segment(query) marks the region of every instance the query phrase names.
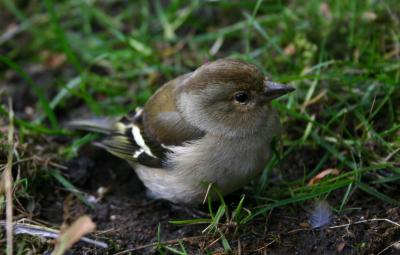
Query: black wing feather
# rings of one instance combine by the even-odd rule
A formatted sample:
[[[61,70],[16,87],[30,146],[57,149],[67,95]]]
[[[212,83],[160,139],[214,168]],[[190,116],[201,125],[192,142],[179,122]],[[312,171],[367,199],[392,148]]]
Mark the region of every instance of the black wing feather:
[[[100,133],[105,135],[104,139],[99,143],[96,145],[105,149],[112,154],[129,162],[137,162],[148,167],[161,168],[167,151],[162,145],[144,136],[142,130],[143,126],[140,112],[137,114],[134,110],[126,116],[117,121],[105,118],[103,119],[96,118],[75,120],[67,123],[67,127],[71,129],[82,130]],[[152,153],[155,157],[147,154],[136,142],[133,136],[132,129],[132,125],[136,126],[141,130],[141,134],[146,144],[150,149]]]

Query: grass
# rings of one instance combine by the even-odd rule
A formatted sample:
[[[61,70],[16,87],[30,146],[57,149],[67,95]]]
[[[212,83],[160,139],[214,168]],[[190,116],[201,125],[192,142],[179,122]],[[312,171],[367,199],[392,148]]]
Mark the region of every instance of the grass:
[[[331,200],[335,211],[346,211],[354,193],[361,192],[387,203],[399,206],[398,181],[400,177],[400,109],[398,105],[400,98],[400,5],[395,1],[316,1],[187,1],[172,0],[168,6],[162,1],[51,1],[25,3],[6,0],[0,4],[4,14],[0,21],[5,29],[0,32],[0,99],[1,128],[7,128],[8,109],[6,97],[18,95],[12,87],[31,92],[24,106],[33,106],[33,113],[27,117],[26,108],[17,109],[14,121],[21,144],[43,141],[46,136],[67,136],[74,140],[70,145],[52,146],[45,153],[52,159],[75,156],[80,146],[94,139],[90,136],[79,138],[60,128],[60,124],[72,116],[77,104],[92,116],[112,116],[121,115],[144,103],[163,82],[194,69],[206,61],[226,57],[243,59],[259,66],[265,74],[277,81],[291,84],[297,88],[296,92],[272,104],[279,110],[284,129],[282,141],[276,144],[273,157],[263,174],[247,193],[245,201],[239,200],[236,210],[246,204],[251,213],[243,224],[251,224],[252,220],[265,216],[271,209],[321,199]],[[23,179],[29,176],[27,185],[14,184],[15,190],[27,196],[46,174],[47,165],[28,160],[20,165]],[[228,221],[233,216],[227,214],[228,207],[222,203],[218,212],[207,221],[218,235],[221,217]],[[313,176],[329,167],[340,170],[339,176],[330,176],[313,186],[305,185]],[[6,136],[0,132],[0,164],[6,164],[5,150]],[[179,254],[187,254],[183,242],[178,245],[158,249]],[[26,152],[26,148],[18,147],[19,153],[27,157],[33,156],[37,149]],[[281,179],[271,179],[278,174],[280,168],[295,174],[296,179],[283,172]],[[222,245],[228,251],[230,241],[223,234]],[[68,186],[68,180],[58,179]],[[24,167],[35,170],[24,171]],[[182,223],[196,223],[190,220]]]

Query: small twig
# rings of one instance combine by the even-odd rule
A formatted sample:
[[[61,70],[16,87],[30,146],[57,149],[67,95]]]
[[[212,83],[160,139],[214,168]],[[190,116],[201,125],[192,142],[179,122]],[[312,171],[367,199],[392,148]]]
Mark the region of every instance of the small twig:
[[[120,255],[129,253],[147,248],[148,248],[162,244],[166,245],[171,244],[175,244],[179,242],[180,241],[192,241],[198,239],[204,238],[204,236],[202,235],[200,236],[195,236],[178,239],[170,240],[162,242],[156,242],[148,244],[135,247],[131,249],[126,250],[113,254],[116,255]]]
[[[14,128],[13,124],[14,114],[12,108],[12,101],[10,97],[9,102],[9,117],[8,140],[8,150],[7,163],[6,168],[4,172],[4,187],[6,195],[6,227],[7,251],[7,255],[13,255],[13,212],[12,191],[12,186],[13,181],[12,176],[13,154],[13,149],[14,145],[13,141],[14,133]]]
[[[310,228],[297,228],[299,229],[294,229],[287,232],[285,233],[289,234],[296,233],[301,231],[305,231],[314,230]]]
[[[49,165],[62,170],[68,170],[68,167],[65,166],[51,161],[48,162]]]
[[[222,236],[219,236],[218,238],[213,241],[209,244],[208,243],[207,248],[210,248],[211,247],[220,240],[221,240]]]
[[[272,241],[261,247],[257,249],[252,251],[252,253],[255,252],[253,253],[257,253],[261,251],[262,250],[264,250],[269,246],[276,242],[276,240],[272,240]]]
[[[26,234],[34,236],[40,236],[40,237],[56,239],[59,237],[59,231],[57,230],[42,226],[32,224],[22,223],[18,222],[14,224],[14,232],[16,235],[19,234]],[[103,242],[94,240],[86,237],[83,237],[79,240],[87,243],[92,244],[96,246],[97,247],[104,248],[108,248],[107,244]],[[6,222],[2,221],[0,221],[0,226],[6,226]]]
[[[330,229],[334,229],[338,228],[347,227],[353,225],[364,223],[371,222],[380,221],[384,221],[394,225],[398,227],[400,227],[400,224],[391,220],[384,218],[379,218],[375,219],[370,219],[362,220],[351,223],[344,224],[335,226],[327,227]]]
[[[383,162],[388,162],[394,155],[400,151],[400,148],[398,148],[396,149],[390,153],[387,157],[384,158]]]
[[[69,168],[65,166],[52,161],[49,159],[44,159],[38,156],[33,156],[33,160],[34,159],[40,162],[46,164],[44,165],[49,165],[62,170],[66,170]]]
[[[21,163],[34,159],[34,156],[30,157],[22,159],[17,160],[13,162],[13,166],[15,166]],[[6,168],[6,165],[0,167],[0,171]]]
[[[384,221],[389,223],[398,227],[400,227],[400,224],[389,219],[383,218],[379,218],[375,219],[370,219],[362,220],[351,223],[352,222],[348,223],[339,225],[328,227],[328,229],[334,229],[348,227],[352,225],[360,224],[365,223],[379,221]],[[295,229],[288,232],[286,233],[289,234],[294,233],[302,231],[305,231],[314,230],[310,228],[301,228],[299,229]]]
[[[376,254],[379,255],[383,253],[390,248],[398,244],[400,244],[400,240],[399,240],[395,242],[386,247],[378,253]]]

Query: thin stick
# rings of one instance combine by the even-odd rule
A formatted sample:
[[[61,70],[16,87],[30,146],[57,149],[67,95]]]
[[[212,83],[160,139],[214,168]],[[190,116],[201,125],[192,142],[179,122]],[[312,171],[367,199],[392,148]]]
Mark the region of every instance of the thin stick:
[[[272,240],[272,241],[261,247],[255,250],[251,251],[252,252],[257,253],[255,252],[260,252],[261,250],[265,250],[266,252],[266,248],[276,242],[276,240]]]
[[[375,218],[373,219],[369,219],[361,220],[344,224],[327,227],[329,229],[334,229],[348,227],[354,225],[365,223],[380,221],[383,221],[389,223],[398,227],[400,227],[400,223],[398,223],[389,219],[383,218]],[[287,232],[288,234],[295,233],[301,231],[308,231],[313,229],[305,228],[301,228],[299,229],[295,229],[288,232]]]
[[[362,220],[351,223],[350,223],[339,225],[328,227],[329,229],[333,229],[338,228],[347,227],[352,225],[364,223],[378,221],[384,221],[394,225],[398,227],[400,227],[400,224],[389,219],[383,218],[376,218],[374,219],[370,219]]]
[[[14,224],[14,232],[16,235],[21,234],[26,234],[34,236],[39,236],[45,238],[57,239],[60,235],[60,231],[46,227],[43,226],[26,223],[20,222],[18,220],[18,222]],[[99,241],[86,237],[82,237],[81,236],[80,241],[95,245],[97,247],[104,248],[108,248],[107,244],[101,241]],[[7,224],[0,220],[0,226],[6,225]]]
[[[376,254],[379,255],[383,253],[392,247],[398,244],[400,244],[400,241],[397,241],[393,243],[386,247],[378,253]]]
[[[14,128],[13,124],[14,114],[12,108],[12,101],[10,97],[9,102],[9,118],[8,141],[8,150],[7,165],[4,174],[4,185],[6,196],[6,228],[7,250],[7,255],[13,255],[13,212],[12,191],[12,182],[13,184],[12,175],[13,155],[14,143],[13,145]]]

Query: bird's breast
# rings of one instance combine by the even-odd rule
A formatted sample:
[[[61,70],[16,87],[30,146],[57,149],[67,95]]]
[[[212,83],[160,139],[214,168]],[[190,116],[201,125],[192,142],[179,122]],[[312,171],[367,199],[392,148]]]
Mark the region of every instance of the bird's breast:
[[[144,167],[140,165],[133,166],[139,177],[154,197],[169,200],[176,203],[197,204],[202,202],[207,192],[207,188],[210,183],[215,184],[224,195],[236,190],[242,187],[258,175],[259,175],[267,163],[270,156],[270,144],[273,138],[280,134],[280,123],[277,115],[274,111],[266,121],[264,126],[260,128],[260,132],[250,136],[241,138],[215,136],[208,134],[199,139],[185,143],[180,146],[172,146],[168,148],[172,151],[167,155],[166,164],[166,169]]]
[[[146,187],[150,190],[154,197],[166,199],[178,203],[194,204],[203,201],[209,183],[215,184],[223,194],[227,194],[242,187],[259,174],[267,163],[270,153],[270,143],[271,139],[269,137],[255,138],[247,138],[248,140],[229,138],[231,139],[223,139],[206,135],[202,139],[179,146],[171,147],[172,152],[168,156],[167,165],[167,169],[157,169],[140,166],[136,166],[136,171],[139,177],[144,183]]]

